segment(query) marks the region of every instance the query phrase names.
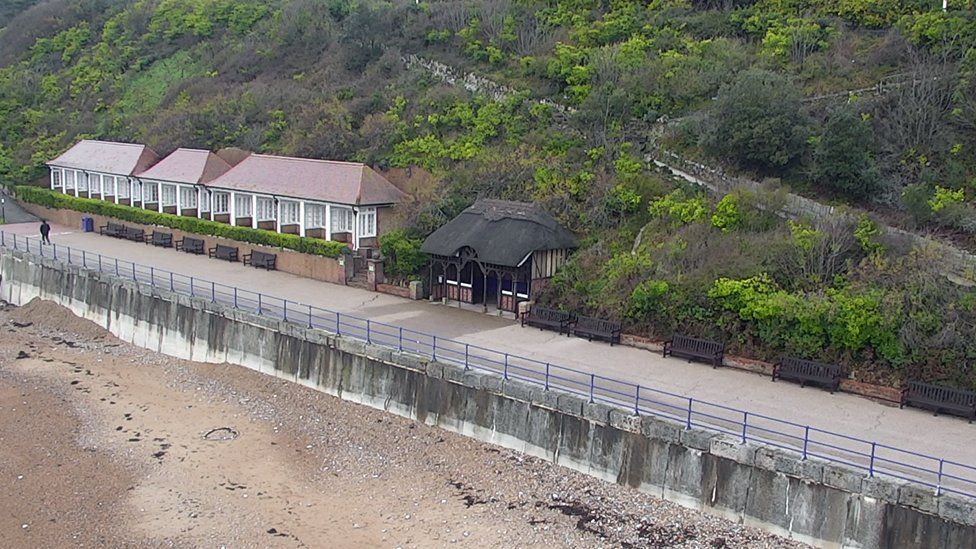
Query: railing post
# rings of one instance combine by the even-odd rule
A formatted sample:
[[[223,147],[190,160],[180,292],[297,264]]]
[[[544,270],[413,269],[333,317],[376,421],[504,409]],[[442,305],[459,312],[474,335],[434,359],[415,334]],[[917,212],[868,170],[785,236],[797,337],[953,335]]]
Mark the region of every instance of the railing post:
[[[102,258],[101,254],[98,254],[98,270],[100,274],[102,271]]]
[[[432,360],[436,360],[437,339],[436,335],[432,335]]]
[[[171,271],[169,274],[170,288],[170,292],[175,292],[174,277],[174,275]]]
[[[119,265],[119,261],[116,257],[115,262],[115,273],[118,278],[120,275]]]
[[[133,261],[132,265],[132,269],[133,279],[134,281],[138,282],[137,274],[136,269],[136,265]]]
[[[938,481],[937,479],[936,496],[941,495],[941,490],[942,480],[944,465],[944,459],[940,459],[939,462]]]
[[[258,293],[257,295],[258,299],[258,313],[259,315],[263,315],[262,306],[262,294]]]
[[[595,378],[595,374],[590,373],[590,377],[589,398],[589,402],[592,403],[594,402],[594,392]]]
[[[503,376],[506,381],[508,380],[508,366],[509,358],[508,353],[505,353],[504,357],[504,361]]]
[[[686,423],[686,430],[690,430],[692,426],[692,411],[693,399],[689,397],[688,400],[687,416]]]
[[[809,437],[810,427],[806,425],[805,430],[803,449],[803,460],[806,460],[808,457],[808,451]]]
[[[635,396],[635,405],[634,409],[635,415],[639,415],[640,388],[641,389],[639,383],[636,387]]]
[[[233,289],[234,308],[237,309],[238,307],[238,288],[235,286]]]
[[[57,246],[56,244],[52,244],[53,258],[55,260],[57,260]]]
[[[341,323],[340,317],[340,313],[336,312],[336,335],[341,335],[341,331],[340,327]]]
[[[469,370],[469,344],[465,343],[465,353],[464,362],[465,370]]]
[[[215,281],[211,281],[211,291],[212,303],[216,303]]]
[[[745,443],[747,439],[747,432],[748,412],[743,411],[743,415],[742,438],[742,443]]]
[[[288,300],[283,300],[283,320],[287,322],[288,320],[287,314],[287,310]]]
[[[550,363],[546,362],[545,377],[545,384],[544,386],[546,391],[548,391],[550,387],[549,381],[550,373]]]
[[[190,280],[190,297],[194,297],[194,289],[193,278],[191,275]]]
[[[72,256],[71,251],[72,251],[70,247],[68,247],[67,260],[68,264],[71,265],[72,263]]]
[[[398,349],[401,353],[403,350],[403,326],[399,327],[399,332]]]
[[[85,250],[82,250],[83,267],[87,269],[87,265],[86,254]]]
[[[150,266],[150,283],[153,288],[154,286],[155,280],[154,267]]]
[[[366,322],[366,339],[368,344],[371,344],[371,324],[369,319],[367,319]]]
[[[313,328],[313,322],[312,320],[313,316],[312,307],[310,304],[308,307],[308,326],[310,329]]]
[[[874,476],[874,466],[876,450],[876,443],[872,441],[871,446],[871,452],[869,464],[869,476],[872,477]]]

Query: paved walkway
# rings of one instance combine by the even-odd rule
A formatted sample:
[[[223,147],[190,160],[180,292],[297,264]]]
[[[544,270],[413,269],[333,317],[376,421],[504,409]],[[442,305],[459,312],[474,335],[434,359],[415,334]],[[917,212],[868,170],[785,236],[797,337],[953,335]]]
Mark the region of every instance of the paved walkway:
[[[55,225],[51,236],[53,243],[197,277],[302,303],[354,314],[378,321],[564,366],[736,408],[784,420],[966,464],[976,464],[976,446],[968,443],[976,433],[976,426],[956,418],[939,416],[913,409],[902,410],[853,395],[836,394],[783,382],[771,383],[768,377],[731,369],[713,369],[705,365],[667,358],[641,349],[608,345],[521,327],[513,320],[427,302],[417,302],[349,287],[315,281],[280,272],[266,272],[245,266],[114,239]],[[35,236],[37,230],[32,223],[3,227],[6,232]],[[929,469],[938,469],[938,462],[915,461]],[[886,458],[906,462],[907,456],[888,453]],[[975,473],[966,473],[966,478],[976,478]],[[976,493],[976,486],[970,486],[967,491]]]
[[[38,228],[40,220],[37,217],[23,209],[17,201],[5,194],[2,187],[0,187],[0,196],[4,201],[0,215],[0,223],[16,224],[23,223],[36,223]]]

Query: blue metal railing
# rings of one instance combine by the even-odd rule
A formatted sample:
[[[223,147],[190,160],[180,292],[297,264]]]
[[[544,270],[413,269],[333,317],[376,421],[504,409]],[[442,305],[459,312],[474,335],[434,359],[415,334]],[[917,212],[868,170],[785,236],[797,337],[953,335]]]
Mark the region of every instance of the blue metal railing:
[[[723,405],[516,355],[373,320],[268,295],[65,246],[42,245],[39,239],[0,232],[0,246],[23,251],[194,297],[294,323],[463,367],[500,374],[505,380],[514,379],[586,398],[589,402],[613,405],[640,415],[651,415],[674,421],[689,429],[697,427],[735,437],[743,442],[752,441],[799,454],[804,459],[815,458],[865,471],[870,476],[881,475],[930,487],[937,495],[945,492],[976,498],[976,467],[961,463]]]

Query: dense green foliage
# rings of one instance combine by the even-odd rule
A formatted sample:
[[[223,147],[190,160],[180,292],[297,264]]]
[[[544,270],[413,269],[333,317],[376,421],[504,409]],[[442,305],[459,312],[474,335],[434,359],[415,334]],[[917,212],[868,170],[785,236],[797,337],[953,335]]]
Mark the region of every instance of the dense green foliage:
[[[195,234],[215,236],[265,246],[291,249],[299,252],[335,258],[345,253],[351,253],[344,243],[310,238],[305,238],[290,234],[283,234],[272,231],[239,226],[190,217],[180,216],[116,204],[97,199],[80,198],[36,187],[18,185],[15,189],[17,199],[49,208],[66,209],[110,217],[124,221],[172,228]]]
[[[402,278],[416,277],[427,263],[427,256],[421,250],[422,240],[409,236],[405,231],[395,230],[383,234],[380,238],[380,251],[385,260],[385,273],[391,277]]]
[[[976,357],[972,294],[943,281],[934,259],[884,236],[870,217],[849,226],[783,222],[768,214],[781,199],[776,192],[710,198],[646,168],[645,154],[661,148],[835,202],[851,201],[902,227],[943,231],[965,246],[976,247],[976,16],[968,4],[951,1],[947,12],[917,0],[739,0],[613,0],[449,0],[433,3],[404,0],[46,0],[17,0],[0,11],[0,57],[0,181],[27,185],[45,176],[43,163],[83,137],[145,142],[164,155],[179,145],[213,149],[229,146],[280,154],[350,160],[414,171],[411,190],[418,200],[405,207],[411,231],[384,240],[392,276],[409,277],[417,273],[416,242],[481,196],[536,201],[584,238],[582,249],[557,279],[547,299],[607,317],[626,318],[629,330],[666,336],[674,329],[727,338],[737,351],[768,357],[787,352],[841,362],[858,378],[890,380],[916,375],[976,386],[967,362]],[[473,77],[454,87],[402,60],[412,54],[495,80],[509,91],[469,92]],[[292,248],[309,243],[285,235]]]

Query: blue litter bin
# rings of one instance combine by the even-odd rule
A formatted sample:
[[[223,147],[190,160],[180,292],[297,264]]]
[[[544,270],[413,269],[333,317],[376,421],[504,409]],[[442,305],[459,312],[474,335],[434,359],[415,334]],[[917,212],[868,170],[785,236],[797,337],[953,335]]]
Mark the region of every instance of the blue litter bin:
[[[92,217],[88,216],[83,216],[81,219],[81,229],[85,232],[94,232],[94,221]]]

